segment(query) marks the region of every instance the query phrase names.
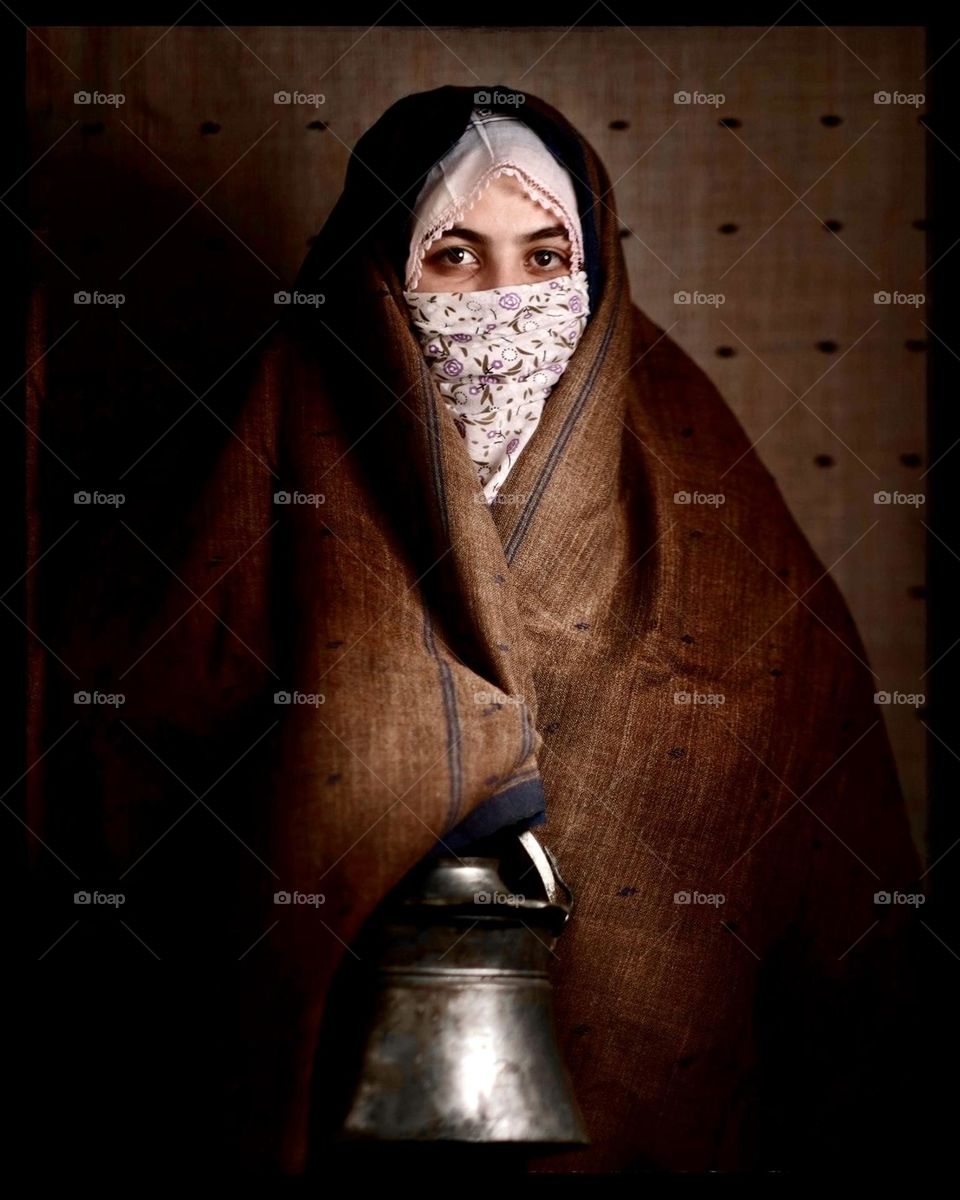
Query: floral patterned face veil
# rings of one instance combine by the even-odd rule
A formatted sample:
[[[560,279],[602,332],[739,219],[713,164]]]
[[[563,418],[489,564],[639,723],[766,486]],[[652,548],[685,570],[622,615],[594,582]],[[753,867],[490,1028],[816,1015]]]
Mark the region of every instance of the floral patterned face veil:
[[[488,503],[495,502],[508,473],[538,425],[544,403],[576,347],[589,315],[589,298],[577,204],[570,176],[526,123],[499,113],[475,109],[461,139],[428,174],[415,205],[404,293],[425,358],[477,470],[478,481]],[[501,173],[515,176],[532,199],[562,220],[571,243],[571,271],[562,277],[478,291],[443,293],[415,291],[426,251],[473,206],[486,186]]]

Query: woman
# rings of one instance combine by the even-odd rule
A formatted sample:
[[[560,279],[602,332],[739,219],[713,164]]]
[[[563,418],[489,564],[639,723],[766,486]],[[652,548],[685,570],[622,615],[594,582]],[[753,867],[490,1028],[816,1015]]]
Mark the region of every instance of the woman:
[[[575,350],[589,314],[588,278],[582,268],[582,235],[572,180],[529,126],[503,113],[474,109],[462,138],[428,174],[415,208],[405,296],[417,334],[440,391],[467,446],[486,500],[494,502],[512,465],[536,429],[546,399]]]
[[[127,661],[125,720],[152,754],[120,753],[105,731],[106,801],[123,854],[166,829],[169,768],[197,761],[242,762],[217,813],[251,852],[237,868],[235,946],[247,947],[225,1050],[230,1162],[262,1162],[296,1174],[307,1167],[316,1046],[327,994],[339,962],[378,902],[428,853],[463,850],[492,832],[538,824],[577,900],[553,966],[558,1033],[592,1145],[531,1163],[535,1170],[706,1170],[852,1163],[868,1148],[878,1117],[869,1089],[897,1076],[914,931],[905,906],[876,906],[875,892],[917,893],[919,869],[862,645],[846,607],[730,410],[701,370],[631,302],[609,176],[588,142],[550,104],[497,87],[479,113],[472,88],[446,87],[401,99],[356,144],[342,194],[300,271],[293,303],[207,490],[179,576],[199,600],[171,594]],[[323,895],[323,903],[275,906],[276,892]],[[722,508],[683,500],[723,492]]]

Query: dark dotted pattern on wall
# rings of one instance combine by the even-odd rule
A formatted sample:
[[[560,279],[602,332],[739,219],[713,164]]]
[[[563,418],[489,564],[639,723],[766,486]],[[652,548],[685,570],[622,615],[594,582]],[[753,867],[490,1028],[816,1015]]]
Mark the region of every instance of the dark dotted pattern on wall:
[[[460,30],[456,52],[476,73],[511,81],[537,62],[523,84],[555,105],[590,137],[608,168],[634,300],[711,374],[781,488],[798,522],[836,578],[854,611],[874,667],[893,688],[923,670],[922,583],[924,536],[915,511],[874,508],[877,488],[921,490],[926,338],[918,311],[874,305],[876,290],[915,291],[924,263],[924,118],[875,106],[859,60],[826,29],[773,27],[758,54],[735,26],[698,30],[665,27],[644,31],[655,53],[645,57],[628,29],[583,29],[558,43],[549,31],[516,30],[506,42],[484,30]],[[103,80],[117,78],[136,61],[123,112],[75,108],[73,86],[46,47],[34,45],[28,59],[34,158],[47,154],[28,178],[44,238],[84,278],[113,252],[101,284],[127,270],[125,319],[151,347],[117,339],[117,372],[140,398],[138,443],[130,415],[95,423],[104,443],[130,435],[130,462],[191,398],[151,355],[151,351],[201,395],[274,319],[272,294],[289,283],[339,193],[350,148],[397,96],[455,80],[457,59],[439,57],[435,38],[425,29],[373,28],[359,44],[348,29],[264,29],[251,33],[254,56],[228,30],[176,28],[148,53],[150,31],[123,27],[98,35],[96,55]],[[885,81],[917,80],[925,69],[923,30],[862,27],[844,38]],[[908,713],[885,711],[908,790],[922,803],[921,744]],[[321,109],[274,106],[275,83],[257,56],[305,91],[325,92]],[[45,42],[66,62],[84,62],[90,32],[65,27],[42,30]],[[675,81],[662,66],[683,67],[683,87],[728,93],[720,106],[674,104]],[[102,173],[116,202],[87,208],[68,181]],[[203,438],[206,454],[224,433],[212,417],[204,428],[185,419],[170,438]],[[245,364],[208,399],[227,422]],[[675,291],[696,289],[725,296],[719,306],[674,306]],[[203,58],[211,69],[188,79],[182,64]],[[144,489],[164,485],[149,475],[149,457],[138,471]],[[884,137],[857,141],[879,119]],[[879,528],[845,553],[874,520]],[[83,468],[112,461],[106,449]]]

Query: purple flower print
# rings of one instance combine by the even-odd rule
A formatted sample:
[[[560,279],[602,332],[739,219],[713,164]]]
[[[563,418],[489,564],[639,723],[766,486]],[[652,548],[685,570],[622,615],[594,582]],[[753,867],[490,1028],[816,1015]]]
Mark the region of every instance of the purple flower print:
[[[485,332],[491,332],[496,329],[496,323],[490,323],[485,326]]]
[[[463,343],[472,341],[472,335],[467,333],[456,333],[452,335],[454,341]]]
[[[497,377],[492,375],[485,375],[479,377],[479,383],[484,385],[488,385],[493,384],[497,382]]]
[[[521,302],[519,295],[515,293],[510,292],[503,295],[499,301],[499,305],[506,309],[514,309],[518,308]]]
[[[569,306],[570,311],[576,314],[581,312],[582,308],[582,304],[579,296],[575,295],[570,297]]]
[[[490,365],[491,369],[495,369],[502,368],[502,360],[494,360]]]
[[[483,389],[479,386],[471,386],[469,389],[469,394],[474,395],[479,394]]]
[[[518,447],[519,443],[519,439],[515,437],[508,442],[506,446],[506,453],[511,454]]]
[[[443,368],[444,373],[449,376],[459,376],[463,370],[462,364],[455,360],[451,359],[444,363]]]
[[[428,347],[428,353],[433,354],[440,354],[440,348],[438,345],[431,343]]]

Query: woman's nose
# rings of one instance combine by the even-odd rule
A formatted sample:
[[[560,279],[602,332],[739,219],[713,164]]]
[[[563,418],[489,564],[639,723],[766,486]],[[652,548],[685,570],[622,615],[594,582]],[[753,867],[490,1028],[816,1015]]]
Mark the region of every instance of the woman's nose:
[[[502,260],[488,263],[482,288],[489,289],[515,285],[526,282],[526,273],[522,263]]]

